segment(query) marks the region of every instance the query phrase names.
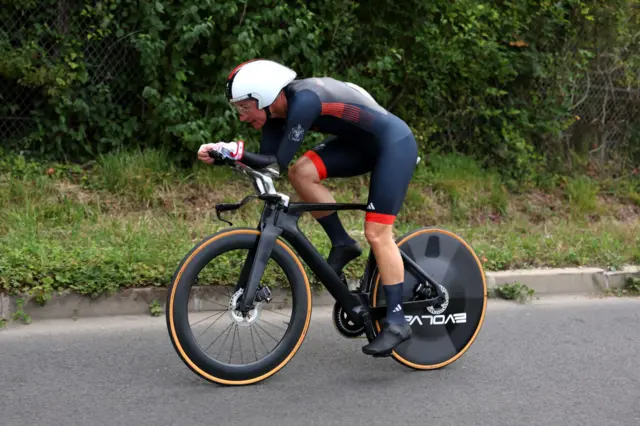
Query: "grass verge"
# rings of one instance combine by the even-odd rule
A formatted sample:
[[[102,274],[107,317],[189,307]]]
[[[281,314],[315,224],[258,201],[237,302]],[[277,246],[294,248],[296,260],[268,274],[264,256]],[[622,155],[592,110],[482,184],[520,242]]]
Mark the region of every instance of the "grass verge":
[[[230,170],[196,163],[189,169],[178,169],[162,151],[112,153],[88,165],[44,164],[26,161],[22,156],[0,156],[0,290],[11,294],[32,293],[40,303],[46,303],[54,291],[67,290],[94,297],[130,287],[166,286],[182,257],[201,239],[227,226],[215,219],[214,203],[237,201],[252,191],[249,182]],[[578,266],[619,267],[640,262],[639,181],[610,181],[581,177],[561,179],[555,187],[518,194],[507,191],[495,172],[480,169],[469,157],[437,155],[418,167],[395,227],[398,236],[418,226],[440,226],[459,234],[473,246],[488,271],[518,268]],[[327,185],[339,202],[366,202],[369,176],[355,178],[328,181]],[[308,214],[300,220],[300,228],[325,256],[329,250],[329,239]],[[237,226],[256,227],[261,204],[255,200],[240,211],[225,216]],[[340,217],[351,235],[367,247],[363,232],[363,212],[340,212]],[[224,283],[231,279],[226,262],[212,267],[209,283]],[[347,267],[347,276],[358,278],[367,257],[366,253]],[[292,195],[294,191],[284,178],[276,182],[279,190]]]

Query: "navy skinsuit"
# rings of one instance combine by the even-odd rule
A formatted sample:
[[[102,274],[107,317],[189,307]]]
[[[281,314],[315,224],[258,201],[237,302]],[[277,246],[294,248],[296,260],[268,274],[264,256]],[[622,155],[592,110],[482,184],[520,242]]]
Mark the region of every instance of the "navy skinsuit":
[[[269,119],[264,127],[260,148],[260,154],[274,155],[281,169],[286,170],[309,130],[334,135],[304,154],[315,164],[321,180],[334,177],[350,177],[371,172],[370,185],[366,221],[392,224],[402,205],[417,162],[417,145],[412,133],[404,121],[381,107],[365,92],[356,86],[330,78],[310,78],[292,81],[284,90],[287,101],[287,119]]]

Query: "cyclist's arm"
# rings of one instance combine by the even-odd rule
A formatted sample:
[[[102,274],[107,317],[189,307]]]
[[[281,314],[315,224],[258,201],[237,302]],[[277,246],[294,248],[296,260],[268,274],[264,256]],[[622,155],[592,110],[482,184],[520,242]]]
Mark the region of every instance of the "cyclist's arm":
[[[307,132],[311,127],[316,119],[320,116],[322,107],[321,102],[317,94],[310,90],[304,90],[296,94],[295,98],[288,104],[287,121],[276,155],[280,169],[285,171],[301,145]]]
[[[249,166],[250,167],[260,169],[277,163],[277,157],[272,154],[261,154],[257,153],[245,152],[241,160],[241,162]]]
[[[241,161],[249,166],[253,168],[263,168],[267,166],[277,164],[277,159],[276,155],[279,141],[282,138],[285,122],[284,120],[275,119],[267,121],[262,130],[262,137],[260,143],[259,153],[249,152],[245,151]]]

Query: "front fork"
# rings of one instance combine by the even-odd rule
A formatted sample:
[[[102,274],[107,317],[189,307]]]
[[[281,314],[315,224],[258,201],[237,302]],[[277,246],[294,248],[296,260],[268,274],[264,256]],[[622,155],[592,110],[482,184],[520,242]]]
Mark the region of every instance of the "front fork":
[[[241,312],[246,313],[254,307],[253,302],[258,291],[259,284],[277,239],[284,232],[279,228],[272,225],[265,225],[261,231],[258,242],[250,251],[245,262],[238,282],[236,286],[236,291],[243,287],[243,296],[236,308]],[[261,293],[261,298],[269,298],[271,293],[267,290]]]

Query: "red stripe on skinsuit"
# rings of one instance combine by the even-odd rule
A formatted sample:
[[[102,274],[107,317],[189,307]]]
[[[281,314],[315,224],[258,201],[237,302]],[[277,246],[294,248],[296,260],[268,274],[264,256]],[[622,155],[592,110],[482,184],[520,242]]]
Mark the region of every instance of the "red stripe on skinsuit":
[[[396,216],[393,215],[383,214],[372,212],[367,212],[366,214],[365,221],[368,222],[372,222],[390,225],[394,223]]]
[[[319,180],[323,180],[327,178],[327,173],[326,168],[322,160],[316,152],[312,151],[308,151],[303,154],[303,156],[309,158],[312,162],[316,168],[319,176]]]

